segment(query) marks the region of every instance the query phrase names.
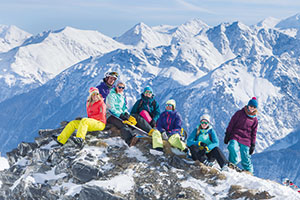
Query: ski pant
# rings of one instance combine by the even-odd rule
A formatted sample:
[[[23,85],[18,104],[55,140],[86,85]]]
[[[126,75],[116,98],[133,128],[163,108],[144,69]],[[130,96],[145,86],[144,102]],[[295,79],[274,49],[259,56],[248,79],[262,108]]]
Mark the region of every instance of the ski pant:
[[[250,156],[249,151],[250,147],[247,146],[240,143],[235,140],[230,140],[229,143],[228,147],[227,147],[229,151],[229,162],[230,162],[236,165],[238,164],[238,151],[240,151],[241,159],[241,163],[243,168],[253,174],[253,166],[251,160],[251,154]]]
[[[108,119],[107,118],[107,123],[112,125],[116,127],[116,128],[120,130],[121,134],[121,138],[129,145],[130,145],[131,140],[135,135],[133,129],[131,128],[127,125],[123,123],[121,119],[118,118],[113,115],[110,115]]]
[[[136,126],[141,129],[148,133],[149,133],[149,132],[152,128],[150,124],[141,116],[138,114],[134,114],[131,116],[135,117],[135,118],[137,122]]]
[[[186,148],[186,144],[183,141],[182,142],[179,134],[173,134],[173,135],[169,137],[168,141],[172,147],[179,148],[177,149],[184,150]],[[163,148],[163,142],[161,134],[158,130],[154,130],[152,134],[152,142],[153,148],[159,148],[157,147]]]
[[[80,120],[74,120],[68,123],[61,133],[57,138],[58,142],[65,144],[74,131],[77,129],[77,132],[76,137],[82,138],[84,141],[87,132],[90,131],[100,131],[104,129],[105,128],[105,124],[103,122],[96,120],[92,118],[83,118]]]
[[[121,120],[113,115],[110,115],[107,120],[107,124],[110,124],[115,126],[116,128],[121,129],[126,126],[122,121],[123,120]]]
[[[222,152],[219,147],[216,147],[211,150],[212,151],[207,152],[204,150],[200,150],[199,146],[195,145],[193,145],[189,147],[191,151],[193,161],[194,160],[198,160],[203,163],[205,160],[212,161],[215,159],[216,159],[221,169],[225,164],[229,163],[228,162],[226,158]]]

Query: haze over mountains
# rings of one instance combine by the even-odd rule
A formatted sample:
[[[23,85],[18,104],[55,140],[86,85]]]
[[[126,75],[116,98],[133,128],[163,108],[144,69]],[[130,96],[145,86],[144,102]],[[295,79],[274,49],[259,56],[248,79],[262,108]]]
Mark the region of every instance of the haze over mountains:
[[[85,102],[88,88],[97,85],[102,79],[105,72],[114,70],[120,72],[122,80],[126,81],[126,93],[130,109],[144,87],[148,84],[152,86],[162,109],[164,102],[173,97],[177,102],[177,108],[184,120],[184,127],[190,132],[197,125],[200,115],[207,112],[212,116],[215,129],[219,137],[222,149],[227,150],[222,143],[225,129],[232,115],[244,106],[252,96],[257,96],[259,103],[259,126],[257,138],[256,153],[262,153],[253,156],[256,171],[259,176],[278,180],[285,175],[295,175],[292,180],[296,181],[300,171],[296,168],[291,171],[285,167],[287,162],[292,166],[296,165],[300,158],[299,153],[292,157],[287,156],[300,140],[298,136],[284,143],[278,143],[281,139],[285,139],[298,126],[300,117],[300,79],[300,51],[299,26],[293,26],[300,21],[298,14],[287,19],[279,20],[269,18],[253,26],[248,26],[240,22],[222,23],[212,28],[200,20],[195,19],[176,27],[166,25],[150,27],[143,23],[138,24],[119,37],[112,39],[96,31],[84,31],[69,27],[56,31],[48,31],[35,36],[26,35],[15,40],[20,42],[0,54],[0,111],[0,140],[2,144],[0,151],[5,152],[16,147],[19,142],[33,140],[40,128],[56,128],[62,120],[71,120],[78,116],[85,116]],[[281,151],[274,163],[279,167],[271,173],[264,172],[270,170],[262,160],[270,159],[269,151]],[[7,48],[8,42],[0,44],[0,49]],[[280,159],[286,160],[283,165]],[[277,147],[271,148],[275,142]]]

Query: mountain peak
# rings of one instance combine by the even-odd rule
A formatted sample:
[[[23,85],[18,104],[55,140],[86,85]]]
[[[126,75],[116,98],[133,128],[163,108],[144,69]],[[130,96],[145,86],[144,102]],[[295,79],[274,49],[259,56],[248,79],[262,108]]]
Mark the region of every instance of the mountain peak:
[[[273,17],[269,17],[261,21],[257,24],[258,27],[273,28],[280,22],[280,19],[278,19]]]
[[[275,26],[276,28],[285,29],[292,29],[292,28],[300,30],[300,13],[297,14],[282,20]]]

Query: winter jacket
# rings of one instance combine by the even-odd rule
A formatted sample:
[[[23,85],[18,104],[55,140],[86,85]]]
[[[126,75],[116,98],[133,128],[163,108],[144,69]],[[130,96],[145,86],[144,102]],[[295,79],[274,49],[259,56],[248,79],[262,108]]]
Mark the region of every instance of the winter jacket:
[[[232,117],[226,130],[226,132],[230,134],[229,140],[235,140],[240,143],[249,147],[251,146],[251,144],[255,145],[257,128],[258,126],[258,121],[256,117],[253,118],[248,116],[244,110],[244,108],[235,113]]]
[[[156,102],[154,107],[152,102],[155,101],[153,97],[151,98],[147,98],[149,97],[144,96],[144,94],[141,94],[141,99],[138,100],[134,105],[131,111],[131,114],[139,114],[142,110],[146,110],[149,113],[153,120],[157,121],[159,117],[160,113],[160,111],[159,106],[157,102]],[[142,101],[141,106],[140,105],[140,101]]]
[[[100,100],[88,106],[89,103],[87,102],[86,106],[87,108],[87,114],[89,118],[92,118],[102,122],[105,124],[106,124],[106,106],[103,100]]]
[[[165,111],[162,113],[160,115],[157,121],[157,128],[162,134],[162,132],[166,132],[167,135],[170,136],[176,133],[179,133],[180,135],[181,130],[181,126],[182,122],[180,114],[175,110],[176,111]]]
[[[217,136],[214,130],[211,126],[207,129],[201,129],[198,136],[197,137],[197,132],[200,125],[200,123],[193,131],[189,136],[187,140],[187,144],[189,147],[193,145],[194,145],[198,146],[199,142],[200,141],[206,144],[209,150],[209,151],[219,146],[219,141]]]
[[[105,102],[107,96],[108,96],[109,93],[112,88],[113,87],[109,87],[103,80],[100,84],[100,85],[97,86],[97,90],[98,89],[100,94],[101,94],[104,99]]]
[[[107,109],[114,115],[118,117],[123,113],[126,112],[128,113],[128,109],[127,108],[125,96],[124,97],[123,93],[117,93],[115,89],[116,88],[112,89],[106,99],[106,101]]]

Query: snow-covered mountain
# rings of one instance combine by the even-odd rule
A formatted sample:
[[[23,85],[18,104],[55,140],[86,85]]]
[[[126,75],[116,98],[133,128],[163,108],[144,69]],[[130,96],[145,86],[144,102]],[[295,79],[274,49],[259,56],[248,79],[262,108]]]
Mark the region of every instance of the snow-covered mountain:
[[[81,30],[69,27],[66,27],[60,30],[44,32],[38,35],[30,37],[21,45],[14,48],[7,52],[0,54],[0,65],[1,69],[0,74],[0,101],[16,94],[28,91],[31,89],[43,84],[68,67],[78,62],[91,56],[100,55],[119,48],[125,48],[125,46],[104,35],[97,31]]]
[[[5,52],[9,50],[22,44],[27,38],[31,37],[31,34],[24,31],[13,25],[7,26],[9,25],[0,25],[0,53]]]
[[[123,80],[127,82],[126,89],[128,104],[131,107],[144,87],[149,84],[153,87],[158,101],[162,109],[165,101],[170,98],[174,98],[177,102],[177,107],[183,118],[185,128],[190,132],[198,124],[200,115],[207,112],[212,116],[214,125],[220,140],[223,140],[225,129],[232,115],[244,106],[252,96],[257,96],[259,103],[259,126],[257,138],[256,153],[268,151],[274,143],[290,134],[300,121],[300,79],[300,65],[299,61],[300,53],[300,39],[275,28],[265,27],[249,27],[240,22],[224,23],[214,27],[209,27],[200,21],[196,20],[177,27],[163,26],[152,28],[143,26],[143,31],[136,35],[132,35],[132,41],[130,48],[114,50],[100,55],[91,57],[76,64],[64,71],[42,86],[25,93],[6,100],[0,103],[0,140],[2,144],[0,151],[5,152],[13,148],[22,140],[28,141],[32,140],[40,128],[55,128],[60,121],[73,119],[78,116],[85,116],[85,101],[89,87],[98,85],[106,71],[119,71]],[[158,33],[168,35],[169,41],[157,46],[157,38],[146,37],[154,33]],[[147,43],[153,42],[154,47],[150,49],[150,45],[140,46],[141,38],[148,38]],[[263,164],[256,162],[254,168],[258,167],[260,175]],[[226,150],[221,141],[221,147]],[[292,173],[299,174],[298,170]],[[136,49],[132,45],[137,45]],[[282,165],[273,161],[278,165]]]

